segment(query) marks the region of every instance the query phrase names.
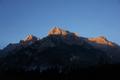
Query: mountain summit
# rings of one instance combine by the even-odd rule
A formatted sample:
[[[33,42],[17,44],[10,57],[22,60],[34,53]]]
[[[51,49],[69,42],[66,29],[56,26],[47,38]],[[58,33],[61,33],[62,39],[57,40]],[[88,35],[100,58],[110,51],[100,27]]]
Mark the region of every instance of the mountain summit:
[[[39,39],[37,37],[32,35],[28,35],[25,39],[20,41],[21,44],[24,45],[29,45],[37,41]]]
[[[24,41],[36,41],[37,39],[37,37],[32,35],[28,35],[25,39]]]
[[[107,38],[103,36],[98,36],[100,37],[93,38],[89,38],[88,41],[93,43],[102,44],[100,45],[105,45],[113,47],[114,47],[118,46],[114,43],[108,40],[107,39]]]
[[[72,35],[77,36],[77,34],[75,33],[70,32],[62,29],[58,27],[55,27],[48,32],[49,37],[50,35],[54,35],[67,36],[71,36]]]
[[[54,37],[54,39],[58,38],[60,38],[56,40],[58,41],[61,40],[65,43],[72,45],[74,44],[78,44],[78,45],[83,43],[83,41],[80,41],[80,38],[76,33],[65,30],[62,29],[58,27],[56,27],[52,28],[48,33],[49,38],[50,37]]]
[[[64,30],[57,27],[55,27],[49,31],[48,35],[67,35],[68,33]]]

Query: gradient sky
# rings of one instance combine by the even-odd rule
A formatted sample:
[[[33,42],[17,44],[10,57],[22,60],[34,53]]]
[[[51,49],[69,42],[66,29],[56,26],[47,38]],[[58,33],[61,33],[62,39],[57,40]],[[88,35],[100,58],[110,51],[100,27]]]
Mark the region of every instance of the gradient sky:
[[[31,34],[36,35],[36,36],[41,38],[47,35],[47,34],[49,30],[50,29],[55,26],[58,26],[64,29],[68,29],[67,30],[79,33],[80,36],[90,37],[105,36],[110,40],[119,44],[120,44],[120,0],[0,0],[0,48],[6,47],[5,46],[9,43],[15,43],[20,41],[18,40],[24,39],[25,36],[29,34]]]

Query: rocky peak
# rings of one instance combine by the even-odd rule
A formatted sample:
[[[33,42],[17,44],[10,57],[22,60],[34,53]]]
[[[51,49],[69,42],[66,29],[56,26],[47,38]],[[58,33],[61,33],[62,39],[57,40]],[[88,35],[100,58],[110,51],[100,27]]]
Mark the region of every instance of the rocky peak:
[[[67,36],[77,36],[77,34],[75,33],[64,30],[58,27],[55,27],[48,32],[49,37],[50,35],[54,35]]]
[[[54,41],[56,38],[57,40],[61,39],[62,41],[66,43],[71,45],[72,44],[78,44],[76,45],[81,44],[80,38],[77,34],[77,33],[72,32],[65,30],[62,29],[58,27],[55,27],[48,32],[48,36],[53,37],[54,37]],[[59,39],[58,39],[58,38],[59,38]]]
[[[25,39],[20,41],[21,44],[24,45],[31,44],[38,40],[38,38],[37,37],[32,35],[28,35]]]
[[[48,35],[67,35],[68,33],[68,32],[64,30],[57,27],[55,27],[49,31]]]
[[[109,41],[103,36],[98,36],[100,37],[93,38],[89,38],[89,41],[100,43],[107,43]]]
[[[25,39],[24,41],[36,41],[37,39],[38,38],[32,35],[28,35]]]
[[[93,38],[89,38],[88,41],[96,43],[105,45],[114,46],[114,43],[111,42],[107,40],[107,38],[103,36],[98,36],[100,37]]]

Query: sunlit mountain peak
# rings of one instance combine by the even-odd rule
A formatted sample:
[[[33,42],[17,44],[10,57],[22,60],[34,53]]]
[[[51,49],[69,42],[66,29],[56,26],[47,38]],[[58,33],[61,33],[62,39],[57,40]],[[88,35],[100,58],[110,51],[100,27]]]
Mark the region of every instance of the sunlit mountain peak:
[[[68,32],[58,27],[55,27],[49,31],[48,34],[49,35],[64,35],[64,36],[68,34]]]
[[[108,40],[107,39],[107,38],[103,36],[98,36],[100,37],[92,38],[87,39],[91,42],[92,42],[105,45],[114,46],[115,46],[115,44]]]
[[[26,41],[32,41],[37,40],[37,37],[30,34],[23,40]]]
[[[27,35],[25,39],[20,41],[20,43],[24,45],[27,44],[31,44],[38,40],[38,38],[37,37],[30,34],[28,35]]]
[[[48,33],[49,37],[51,35],[56,35],[65,36],[63,37],[68,36],[79,36],[74,32],[70,32],[66,30],[62,29],[58,27],[55,27],[51,29]]]

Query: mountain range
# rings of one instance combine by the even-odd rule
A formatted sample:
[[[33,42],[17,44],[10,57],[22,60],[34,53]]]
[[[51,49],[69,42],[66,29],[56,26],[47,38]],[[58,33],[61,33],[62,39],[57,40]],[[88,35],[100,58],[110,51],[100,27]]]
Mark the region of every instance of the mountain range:
[[[80,36],[79,37],[76,33],[65,30],[62,29],[58,27],[55,27],[49,31],[47,36],[41,39],[33,35],[28,35],[24,40],[20,40],[20,42],[18,43],[11,43],[4,48],[5,49],[0,50],[0,71],[15,70],[20,71],[18,70],[31,71],[38,70],[41,72],[47,69],[49,69],[53,68],[57,66],[61,72],[63,68],[68,67],[67,69],[79,67],[82,68],[99,65],[106,64],[116,64],[120,63],[120,46],[113,42],[108,40],[106,37],[102,36],[101,36],[94,38],[88,38]]]

